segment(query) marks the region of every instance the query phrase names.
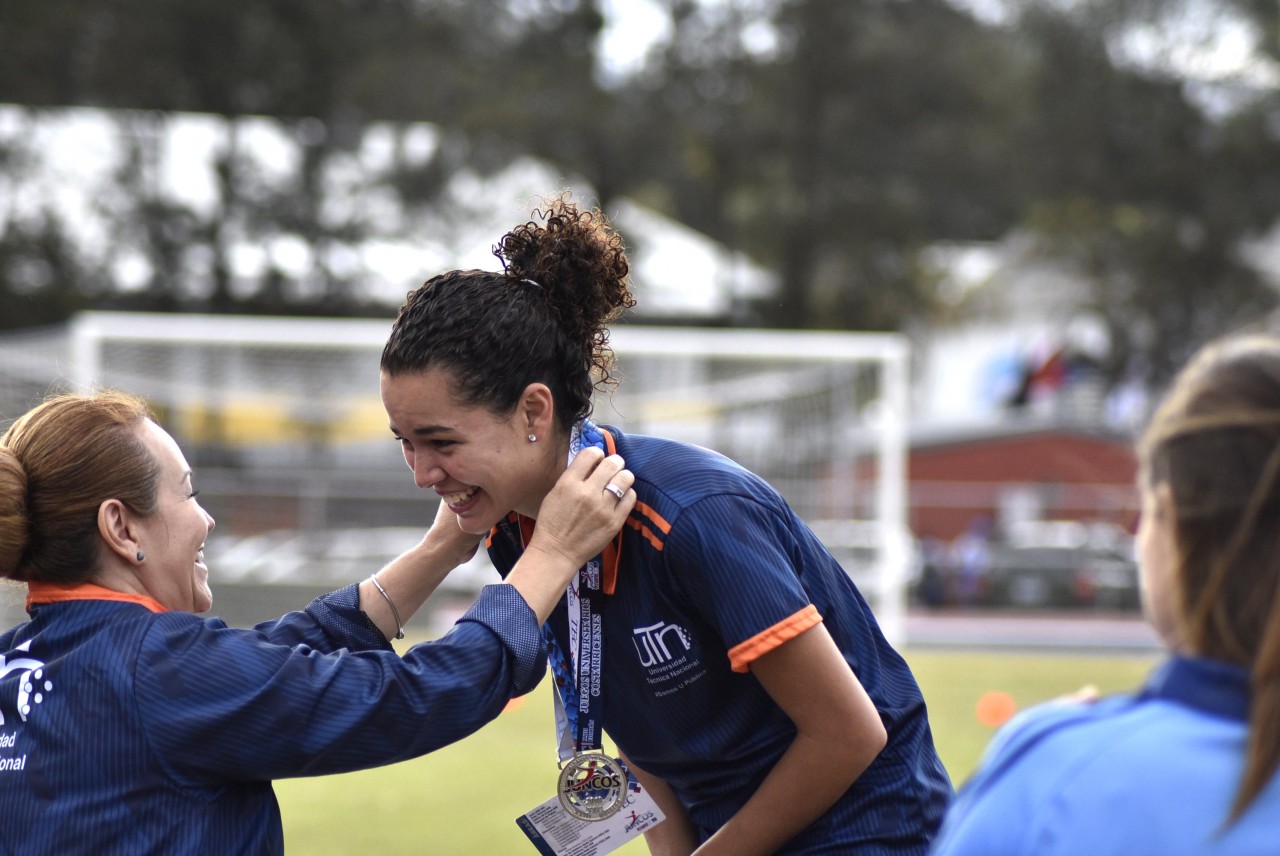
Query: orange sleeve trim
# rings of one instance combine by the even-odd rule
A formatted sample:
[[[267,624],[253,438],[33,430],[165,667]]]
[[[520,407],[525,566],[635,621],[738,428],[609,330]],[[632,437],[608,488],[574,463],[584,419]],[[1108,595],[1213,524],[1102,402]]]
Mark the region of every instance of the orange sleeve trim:
[[[69,586],[37,581],[29,581],[26,605],[29,610],[31,605],[82,600],[102,600],[133,603],[143,606],[155,614],[170,611],[150,596],[121,592],[90,583],[85,583]]]
[[[814,604],[810,604],[800,611],[728,650],[731,668],[734,672],[745,673],[749,671],[749,667],[752,662],[823,621]]]

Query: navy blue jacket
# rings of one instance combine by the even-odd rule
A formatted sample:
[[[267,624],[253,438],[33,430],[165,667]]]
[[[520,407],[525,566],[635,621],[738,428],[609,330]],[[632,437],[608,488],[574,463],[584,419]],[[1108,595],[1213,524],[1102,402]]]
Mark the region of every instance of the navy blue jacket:
[[[401,658],[359,608],[356,585],[319,597],[305,609],[250,629],[229,628],[223,621],[164,610],[152,601],[96,599],[105,590],[86,586],[75,599],[29,606],[32,619],[0,637],[0,853],[271,854],[284,852],[281,819],[270,781],[277,778],[344,772],[403,761],[456,741],[496,717],[510,697],[530,691],[543,676],[546,655],[534,614],[510,586],[490,586],[444,638],[412,647]]]

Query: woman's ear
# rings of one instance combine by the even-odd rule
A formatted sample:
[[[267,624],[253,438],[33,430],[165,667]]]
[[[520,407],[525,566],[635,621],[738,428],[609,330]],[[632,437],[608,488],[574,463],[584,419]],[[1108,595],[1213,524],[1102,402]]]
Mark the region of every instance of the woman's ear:
[[[521,396],[519,407],[519,412],[525,423],[525,433],[541,438],[549,435],[554,423],[554,398],[549,387],[542,383],[536,382],[528,385]]]
[[[99,533],[106,547],[114,553],[131,563],[136,561],[140,548],[132,521],[132,515],[119,499],[107,499],[100,504],[97,517]]]

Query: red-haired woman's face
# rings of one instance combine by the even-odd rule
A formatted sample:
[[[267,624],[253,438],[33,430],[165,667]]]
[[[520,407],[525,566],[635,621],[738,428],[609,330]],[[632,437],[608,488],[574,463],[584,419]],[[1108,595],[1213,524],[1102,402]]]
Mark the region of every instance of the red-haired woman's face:
[[[206,538],[215,526],[214,520],[197,502],[190,468],[175,440],[160,426],[149,420],[144,423],[143,440],[160,466],[157,488],[157,510],[154,515],[140,520],[139,548],[145,553],[145,560],[138,565],[137,574],[150,596],[169,609],[200,613],[208,611],[213,603],[203,554]]]

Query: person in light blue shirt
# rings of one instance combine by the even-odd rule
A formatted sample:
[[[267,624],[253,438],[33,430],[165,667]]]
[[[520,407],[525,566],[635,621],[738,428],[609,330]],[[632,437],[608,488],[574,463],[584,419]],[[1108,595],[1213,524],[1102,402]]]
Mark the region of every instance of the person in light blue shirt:
[[[976,774],[965,784],[946,817],[932,856],[1003,856],[1008,853],[1059,856],[1238,856],[1280,854],[1280,593],[1280,338],[1246,336],[1226,338],[1202,349],[1177,378],[1138,444],[1142,514],[1137,543],[1147,615],[1170,652],[1138,691],[1093,702],[1056,702],[1026,711],[997,734]]]

